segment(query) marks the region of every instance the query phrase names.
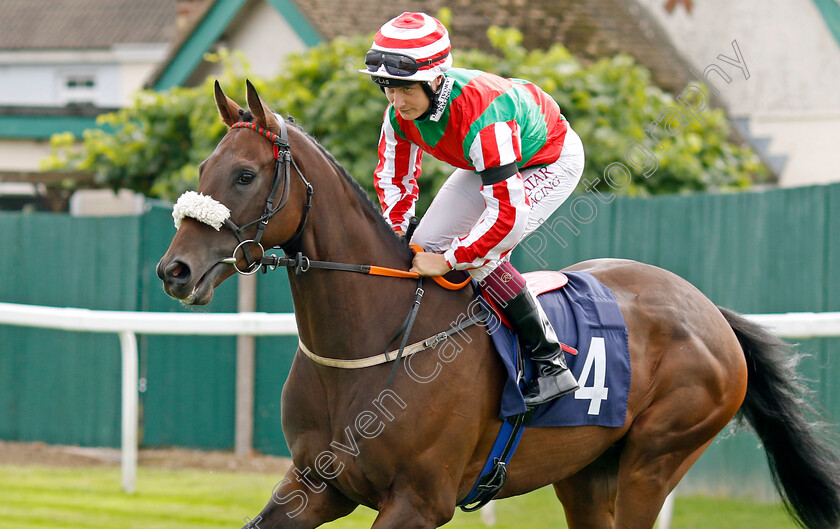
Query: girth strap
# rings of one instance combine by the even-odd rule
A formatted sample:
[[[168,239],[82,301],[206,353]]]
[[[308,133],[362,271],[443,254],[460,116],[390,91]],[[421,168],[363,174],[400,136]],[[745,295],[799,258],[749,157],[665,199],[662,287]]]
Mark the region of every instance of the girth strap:
[[[467,497],[457,504],[464,512],[471,512],[479,509],[491,501],[501,490],[507,480],[507,467],[518,445],[523,433],[524,426],[530,422],[533,410],[529,411],[504,420],[490,454],[480,475]]]

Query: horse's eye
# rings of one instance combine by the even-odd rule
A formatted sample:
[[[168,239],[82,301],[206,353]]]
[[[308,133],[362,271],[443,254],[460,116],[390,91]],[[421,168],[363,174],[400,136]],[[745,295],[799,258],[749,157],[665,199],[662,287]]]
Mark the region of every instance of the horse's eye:
[[[238,177],[236,181],[237,184],[246,185],[251,184],[256,175],[248,171],[241,173]]]

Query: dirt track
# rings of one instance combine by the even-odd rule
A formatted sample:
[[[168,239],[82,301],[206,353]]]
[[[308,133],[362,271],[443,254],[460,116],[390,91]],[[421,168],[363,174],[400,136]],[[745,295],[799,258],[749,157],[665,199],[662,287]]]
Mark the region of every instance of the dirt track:
[[[238,457],[226,452],[210,452],[181,449],[143,449],[139,451],[138,464],[142,467],[177,468],[185,468],[262,473],[284,475],[292,461],[286,458],[259,455],[244,457]],[[37,465],[71,467],[112,466],[120,466],[120,453],[118,449],[108,448],[86,448],[71,446],[56,446],[38,442],[30,443],[0,442],[0,465]]]

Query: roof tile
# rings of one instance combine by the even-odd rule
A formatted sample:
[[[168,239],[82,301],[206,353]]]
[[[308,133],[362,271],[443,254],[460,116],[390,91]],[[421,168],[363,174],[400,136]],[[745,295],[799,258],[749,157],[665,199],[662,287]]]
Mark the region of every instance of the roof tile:
[[[168,43],[174,39],[176,30],[176,0],[0,0],[0,50],[76,49],[92,49],[109,48],[115,44],[126,43]]]
[[[588,60],[611,56],[621,52],[628,53],[650,69],[657,85],[670,90],[681,90],[690,79],[688,68],[655,21],[633,0],[497,0],[490,2],[483,0],[400,0],[389,2],[374,0],[293,0],[323,38],[375,32],[385,21],[405,11],[423,11],[434,15],[444,6],[452,10],[452,18],[449,26],[453,47],[464,49],[473,48],[492,49],[485,33],[489,26],[517,27],[523,34],[523,44],[527,49],[546,48],[555,43],[562,43],[581,59]]]

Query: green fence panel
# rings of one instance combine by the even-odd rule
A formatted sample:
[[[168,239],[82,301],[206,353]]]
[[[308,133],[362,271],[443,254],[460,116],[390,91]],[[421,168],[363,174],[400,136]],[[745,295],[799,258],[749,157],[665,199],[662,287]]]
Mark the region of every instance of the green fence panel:
[[[141,336],[139,342],[141,361],[141,375],[145,380],[145,392],[141,394],[143,425],[142,442],[144,446],[182,446],[211,449],[231,449],[234,443],[235,431],[236,337],[231,336],[209,337],[185,336]],[[258,337],[255,341],[255,379],[254,448],[262,454],[289,455],[281,427],[280,398],[297,346],[297,337]],[[139,310],[170,312],[236,312],[238,277],[230,277],[216,289],[212,304],[200,307],[185,307],[165,294],[155,270],[156,264],[166,251],[175,232],[169,208],[155,207],[143,216]],[[272,313],[292,313],[293,309],[286,272],[278,269],[271,274],[257,274],[257,311]]]
[[[254,449],[262,453],[285,456],[290,455],[282,430],[281,397],[282,391],[296,353],[298,340],[296,336],[279,336],[275,337],[260,337],[256,339],[255,381]],[[292,313],[294,309],[286,270],[276,270],[265,275],[258,274],[257,310],[261,312],[276,313]]]
[[[821,286],[825,292],[825,301],[821,310],[828,311],[840,311],[840,186],[835,185],[826,187],[827,217],[823,240],[826,251],[826,257],[824,263],[825,272]],[[840,339],[822,339],[821,359],[825,370],[820,378],[822,383],[819,395],[821,404],[830,414],[829,420],[836,428],[840,428],[840,384]]]
[[[5,439],[70,444],[118,446],[120,441],[120,350],[116,335],[0,326],[0,437]],[[137,277],[136,257],[139,229],[138,217],[102,218],[75,218],[64,215],[36,214],[27,215],[3,214],[0,218],[0,268],[0,301],[51,306],[68,306],[108,310],[133,310],[137,285],[124,279]]]
[[[822,286],[826,292],[826,303],[823,310],[830,311],[840,311],[840,185],[828,186],[826,194],[827,208],[826,227],[823,238],[827,253],[824,265],[826,270]]]
[[[665,268],[689,280],[715,302],[741,312],[839,311],[840,301],[840,227],[840,185],[733,194],[659,197],[650,199],[588,195],[575,196],[514,252],[513,262],[523,270],[558,269],[583,260],[606,257],[632,258]],[[0,301],[97,309],[177,312],[235,312],[238,278],[232,277],[218,288],[212,305],[187,308],[164,294],[154,268],[175,233],[169,207],[154,207],[140,217],[74,218],[63,215],[0,214]],[[114,335],[43,330],[0,326],[0,438],[72,444],[118,446],[119,440],[120,363],[118,338]],[[140,336],[140,374],[144,381],[141,403],[143,446],[178,446],[231,449],[234,441],[236,339],[232,337]],[[296,337],[261,337],[256,340],[254,447],[262,453],[288,455],[282,431],[280,396],[296,350]],[[687,484],[707,487],[716,482],[743,482],[744,474],[767,486],[766,462],[756,439],[747,432],[715,441],[688,476]],[[836,357],[839,339],[803,340],[799,349],[808,354],[800,369],[811,381],[817,399],[837,424],[840,413],[840,364]],[[288,313],[293,310],[286,271],[258,276],[258,311]]]
[[[142,444],[149,447],[176,446],[210,449],[231,449],[234,444],[236,340],[235,336],[176,336],[146,335],[140,337],[138,345],[140,350],[140,375],[145,381],[145,390],[141,395],[142,423]],[[131,279],[139,282],[138,310],[179,313],[186,312],[236,312],[236,278],[230,278],[216,289],[212,303],[202,307],[186,306],[166,295],[155,271],[156,264],[166,251],[175,233],[170,208],[155,207],[143,215],[142,247],[139,277]]]
[[[763,310],[767,312],[808,311],[824,311],[825,295],[822,279],[825,272],[826,256],[824,237],[827,220],[825,195],[828,187],[808,187],[785,190],[775,190],[765,194],[771,203],[766,211],[768,232],[763,254],[766,265],[767,274],[763,278],[762,292],[767,298]],[[762,310],[761,306],[754,310]]]
[[[564,267],[581,260],[602,257],[626,258],[660,266],[681,276],[695,285],[715,302],[743,312],[774,312],[824,310],[826,290],[824,284],[813,278],[822,278],[831,259],[825,238],[825,231],[829,218],[827,195],[831,192],[838,197],[839,186],[813,187],[750,193],[647,198],[619,198],[608,204],[599,204],[597,215],[589,224],[582,225],[569,210],[563,207],[515,251],[513,261],[524,270]]]
[[[577,195],[559,207],[557,212],[532,234],[525,238],[513,253],[511,260],[522,271],[549,270],[556,270],[584,260],[608,257],[614,235],[612,231],[613,219],[616,214],[617,199],[605,204],[596,198],[583,203]]]

